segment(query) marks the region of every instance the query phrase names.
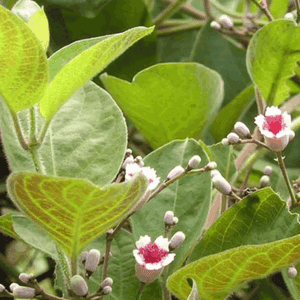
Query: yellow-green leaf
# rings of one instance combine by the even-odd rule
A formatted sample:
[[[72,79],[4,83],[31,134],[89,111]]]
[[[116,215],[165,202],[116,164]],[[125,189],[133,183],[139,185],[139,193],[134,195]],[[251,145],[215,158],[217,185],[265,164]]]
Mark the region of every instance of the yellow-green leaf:
[[[7,235],[8,235],[14,238],[19,238],[18,234],[14,231],[13,226],[13,221],[11,213],[6,215],[0,217],[0,231]]]
[[[139,175],[131,180],[124,183],[107,185],[104,190],[86,180],[79,179],[50,176],[27,172],[21,172],[10,175],[7,182],[7,189],[12,199],[20,209],[38,224],[60,245],[67,255],[77,255],[83,247],[97,236],[103,233],[120,221],[143,195],[147,188],[147,180],[143,175]]]
[[[0,89],[0,95],[5,101],[12,112],[18,112],[24,109],[29,108],[36,104],[44,94],[48,81],[48,64],[45,52],[40,42],[28,26],[18,17],[0,5],[0,80],[1,84]]]
[[[108,38],[92,46],[78,55],[66,64],[56,75],[49,85],[43,97],[40,102],[40,111],[42,115],[46,120],[50,120],[59,108],[66,102],[69,97],[73,94],[91,78],[101,71],[110,63],[141,38],[151,33],[154,28],[136,27],[119,34],[115,34]]]

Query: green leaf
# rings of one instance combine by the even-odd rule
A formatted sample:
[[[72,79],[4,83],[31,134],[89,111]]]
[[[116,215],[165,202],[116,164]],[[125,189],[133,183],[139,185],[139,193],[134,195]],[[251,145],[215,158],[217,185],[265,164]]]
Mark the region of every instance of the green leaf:
[[[197,285],[194,279],[192,279],[192,281],[193,283],[191,292],[188,298],[186,299],[189,300],[200,300],[199,294],[198,291]]]
[[[153,241],[164,232],[164,214],[168,211],[172,210],[177,218],[178,216],[179,221],[175,228],[171,230],[171,235],[178,231],[182,231],[186,236],[184,243],[174,252],[176,253],[175,260],[169,266],[169,273],[177,269],[182,265],[188,254],[194,246],[199,237],[205,222],[210,207],[211,189],[211,177],[209,171],[207,173],[188,175],[171,184],[150,201],[131,217],[134,237],[136,241],[142,236],[149,235]],[[163,182],[170,170],[179,165],[186,167],[189,160],[192,156],[198,155],[202,158],[200,168],[208,163],[208,159],[204,151],[194,139],[187,139],[183,141],[174,141],[156,150],[150,154],[144,159],[145,165],[155,169],[160,178],[160,182]]]
[[[39,227],[31,220],[24,216],[13,216],[13,226],[14,230],[18,236],[25,242],[29,245],[35,248],[40,250],[56,260],[58,259],[58,257],[56,249],[56,245],[53,239],[43,230]]]
[[[218,143],[210,146],[208,146],[208,148],[210,152],[211,160],[216,162],[217,164],[217,169],[222,175],[222,176],[228,180],[230,180],[233,175],[236,171],[234,164],[233,146],[223,146],[222,143]]]
[[[221,110],[215,119],[212,125],[212,133],[215,138],[219,140],[227,136],[227,135],[233,128],[235,123],[240,119],[242,114],[249,108],[249,104],[254,100],[254,89],[253,84],[245,89],[240,93],[228,104]]]
[[[246,56],[246,52],[244,49],[240,49],[230,41],[224,37],[225,36],[210,26],[211,21],[209,20],[199,32],[194,42],[194,46],[189,58],[190,61],[194,61],[214,70],[219,73],[224,81],[224,102],[227,103],[233,99],[245,88],[251,83],[251,81],[247,72],[246,64],[245,60]]]
[[[280,18],[282,18],[287,11],[289,3],[289,0],[275,0],[271,2],[270,8],[269,8],[271,13],[275,19]]]
[[[40,42],[35,35],[26,24],[22,20],[0,5],[0,78],[1,84],[0,91],[0,95],[5,101],[11,110],[15,113],[27,108],[32,107],[44,94],[48,81],[48,66],[46,56],[43,48]]]
[[[248,196],[225,212],[211,227],[206,233],[200,242],[194,249],[189,259],[191,263],[174,274],[169,278],[169,287],[174,294],[185,299],[191,289],[184,280],[190,277],[196,280],[200,295],[204,300],[221,299],[240,286],[241,282],[258,277],[264,277],[300,259],[300,234],[300,228],[296,214],[289,214],[286,205],[269,187],[258,191]]]
[[[7,214],[0,217],[0,231],[5,234],[17,239],[18,237],[19,239],[18,233],[17,235],[13,228],[13,221],[12,216],[11,214]]]
[[[122,163],[127,144],[127,131],[125,121],[121,111],[108,93],[92,82],[88,82],[83,88],[78,91],[65,103],[54,117],[50,125],[42,146],[38,150],[39,158],[42,165],[44,173],[50,175],[75,177],[87,179],[102,187],[112,182],[120,168]],[[25,171],[35,171],[31,155],[21,147],[17,139],[9,112],[2,102],[0,119],[4,146],[11,168],[14,172]],[[21,111],[18,116],[25,138],[29,139],[29,128],[28,123],[29,111]],[[36,110],[37,118],[37,127],[40,128],[44,125],[44,120]]]
[[[62,248],[68,256],[76,256],[83,247],[98,235],[102,234],[107,230],[120,221],[146,191],[147,181],[145,177],[141,175],[137,176],[132,180],[124,183],[109,185],[102,189],[85,180],[56,177],[26,172],[20,172],[9,176],[7,183],[7,188],[12,199],[26,214],[45,230]]]
[[[120,55],[134,43],[143,37],[151,33],[155,28],[137,27],[120,34],[116,34],[109,38],[104,40],[84,51],[69,62],[59,71],[50,83],[44,95],[39,104],[41,114],[45,119],[49,121],[68,98],[91,78],[101,71],[112,61]]]
[[[298,60],[300,60],[300,51],[299,47],[300,39],[300,29],[295,22],[287,20],[277,20],[265,26],[255,33],[249,44],[246,58],[248,71],[254,84],[257,86],[268,106],[274,105],[277,106],[289,97],[289,89],[286,82],[288,78],[292,76]]]
[[[32,30],[43,46],[45,52],[47,51],[49,44],[49,40],[50,36],[49,31],[49,26],[48,22],[47,17],[44,11],[44,8],[40,8],[36,2],[29,0],[19,0],[12,9],[12,12],[24,20],[30,29]]]
[[[101,77],[103,84],[129,118],[139,130],[147,139],[152,147],[156,148],[175,139],[180,139],[188,137],[197,137],[214,115],[220,106],[223,98],[223,83],[222,79],[218,73],[203,66],[195,63],[170,63],[155,65],[142,71],[135,76],[132,83],[104,74]]]

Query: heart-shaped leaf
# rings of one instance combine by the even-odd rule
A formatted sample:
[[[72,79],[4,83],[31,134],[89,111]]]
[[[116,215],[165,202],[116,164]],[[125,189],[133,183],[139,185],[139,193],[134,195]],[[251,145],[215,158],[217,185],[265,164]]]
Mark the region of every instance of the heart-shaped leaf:
[[[289,89],[286,83],[287,79],[293,75],[296,64],[300,59],[300,50],[299,46],[300,40],[300,29],[294,21],[286,20],[279,20],[270,23],[255,33],[249,44],[246,58],[248,71],[252,79],[253,83],[257,86],[268,106],[274,105],[278,105],[289,97]]]
[[[145,192],[147,188],[147,179],[141,174],[137,176],[133,179],[124,183],[109,185],[102,189],[85,180],[50,176],[27,172],[20,172],[9,176],[7,183],[7,189],[13,201],[32,219],[37,223],[60,245],[67,255],[72,255],[76,256],[83,247],[97,236],[105,232],[114,225],[120,221],[141,197]]]
[[[114,99],[139,130],[147,139],[152,147],[156,148],[165,144],[175,139],[183,139],[187,137],[198,137],[216,113],[220,106],[223,99],[223,81],[220,75],[216,72],[202,65],[194,63],[167,63],[165,64],[158,64],[148,68],[138,73],[134,78],[132,83],[104,74],[101,77],[102,82]]]
[[[48,65],[46,55],[42,45],[36,36],[26,24],[24,21],[0,5],[0,80],[1,84],[0,89],[0,95],[5,101],[12,112],[18,112],[26,108],[32,107],[44,94],[48,81]]]

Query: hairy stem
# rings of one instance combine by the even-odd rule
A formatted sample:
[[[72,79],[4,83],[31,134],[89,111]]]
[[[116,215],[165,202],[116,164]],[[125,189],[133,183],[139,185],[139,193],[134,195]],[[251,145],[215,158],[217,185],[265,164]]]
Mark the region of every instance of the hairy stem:
[[[282,155],[282,154],[281,150],[280,152],[276,152],[277,160],[278,164],[280,168],[286,184],[288,190],[291,198],[291,209],[295,208],[297,205],[297,203],[292,186],[287,174],[286,168],[284,162]]]

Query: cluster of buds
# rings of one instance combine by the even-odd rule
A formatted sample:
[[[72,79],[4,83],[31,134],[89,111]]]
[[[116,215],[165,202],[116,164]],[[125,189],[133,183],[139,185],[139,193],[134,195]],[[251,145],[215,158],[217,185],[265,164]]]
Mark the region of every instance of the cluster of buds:
[[[226,29],[232,30],[234,28],[234,24],[231,18],[227,15],[221,15],[219,18],[218,22],[216,21],[212,21],[210,24],[211,28],[213,28],[219,31],[223,26]]]
[[[272,173],[272,167],[270,166],[266,166],[264,170],[264,174],[260,179],[260,187],[263,188],[269,186],[270,186],[270,176]]]
[[[251,138],[250,130],[249,129],[245,124],[241,122],[237,122],[234,126],[236,133],[232,132],[227,135],[227,137],[222,140],[222,144],[224,145],[235,144],[239,143],[241,140],[241,138]]]
[[[143,283],[148,284],[152,282],[160,275],[164,268],[164,267],[168,265],[174,260],[175,254],[170,252],[176,249],[182,244],[185,239],[185,235],[182,231],[177,231],[169,241],[168,238],[163,238],[162,235],[157,238],[152,245],[151,243],[151,239],[148,235],[139,237],[141,238],[136,242],[137,249],[133,249],[133,254],[136,260],[136,264],[135,273],[138,280]],[[169,226],[173,226],[177,224],[178,218],[174,217],[174,213],[171,211],[166,211],[164,218],[165,225]]]
[[[75,294],[75,295],[83,297],[87,295],[88,293],[88,286],[86,281],[83,277],[79,275],[76,275],[71,278],[71,286],[72,290]],[[112,278],[108,277],[104,280],[103,280],[97,292],[96,293],[100,295],[107,295],[111,293],[112,291],[112,286],[113,282]]]
[[[88,252],[84,250],[81,255],[81,260],[84,265],[86,273],[85,274],[85,280],[81,275],[76,275],[71,278],[71,286],[74,293],[78,296],[86,296],[88,292],[88,288],[87,281],[90,277],[96,270],[98,266],[104,262],[104,255],[101,257],[99,249],[92,249]],[[95,293],[100,293],[100,295],[106,295],[112,292],[112,288],[113,280],[108,276],[101,284],[98,291]]]
[[[28,274],[22,273],[19,276],[20,281],[33,287],[24,286],[20,286],[20,285],[16,283],[12,283],[9,287],[11,293],[7,290],[5,289],[4,285],[0,284],[0,294],[16,297],[14,298],[24,298],[31,299],[38,295],[40,295],[42,290],[41,288],[36,281],[37,280],[33,280],[33,276]]]
[[[122,169],[126,170],[125,171],[125,181],[132,179],[134,175],[140,172],[148,178],[148,191],[151,191],[155,189],[159,183],[160,179],[161,178],[157,177],[156,172],[153,168],[148,167],[144,167],[144,163],[142,157],[138,156],[134,159],[132,155],[132,152],[129,148],[126,152],[126,157],[122,165]]]

